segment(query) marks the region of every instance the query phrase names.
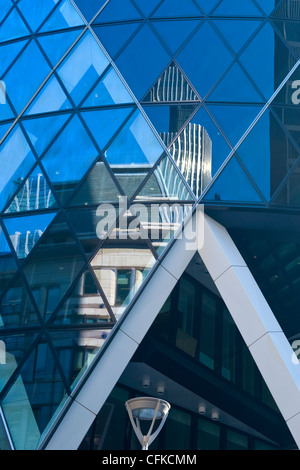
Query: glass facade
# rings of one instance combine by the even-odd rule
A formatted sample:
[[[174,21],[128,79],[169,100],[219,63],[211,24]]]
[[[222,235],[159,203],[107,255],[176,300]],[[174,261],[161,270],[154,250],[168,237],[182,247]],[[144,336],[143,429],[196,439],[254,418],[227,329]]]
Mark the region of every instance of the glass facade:
[[[293,219],[299,210],[300,120],[300,0],[107,0],[0,0],[0,341],[5,347],[5,362],[0,364],[0,435],[2,448],[36,449],[62,405],[144,283],[185,218],[198,203],[219,210],[285,213]],[[172,332],[173,345],[224,379],[236,383],[255,394],[257,389],[250,373],[242,377],[237,362],[231,317],[226,310],[215,316],[217,301],[204,293],[201,298],[202,319],[188,316],[200,306],[194,286],[181,279],[177,329]],[[266,294],[277,306],[274,310],[280,320],[290,298],[284,289],[297,290],[297,247],[290,259],[287,254],[292,248],[288,243],[275,245],[259,266],[259,271],[271,272],[274,252],[279,263],[270,282],[275,290]],[[214,446],[220,432],[198,424],[199,432]],[[191,415],[174,411],[175,426],[190,427]],[[246,440],[232,433],[227,444],[233,448],[247,448]],[[219,335],[220,315],[222,319],[222,358],[215,356],[214,345]],[[281,319],[290,336],[298,333],[296,325],[292,328]],[[172,439],[171,431],[165,438],[167,447]],[[296,318],[296,300],[291,307]],[[201,329],[201,321],[206,323],[206,330]],[[273,295],[280,298],[279,308]],[[276,290],[282,279],[282,290]],[[280,264],[286,255],[287,264]]]

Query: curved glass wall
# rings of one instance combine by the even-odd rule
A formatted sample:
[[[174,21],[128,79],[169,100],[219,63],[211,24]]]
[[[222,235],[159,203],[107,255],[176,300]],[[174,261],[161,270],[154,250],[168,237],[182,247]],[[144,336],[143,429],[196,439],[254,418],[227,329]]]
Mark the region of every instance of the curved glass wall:
[[[1,368],[0,408],[11,445],[18,449],[35,448],[62,401],[70,394],[79,374],[87,367],[197,200],[206,203],[263,207],[271,205],[297,207],[299,203],[297,178],[300,152],[298,121],[299,109],[299,0],[206,1],[134,0],[85,1],[79,0],[1,0],[0,20],[0,341],[6,355]],[[29,434],[20,435],[23,405],[27,410]]]

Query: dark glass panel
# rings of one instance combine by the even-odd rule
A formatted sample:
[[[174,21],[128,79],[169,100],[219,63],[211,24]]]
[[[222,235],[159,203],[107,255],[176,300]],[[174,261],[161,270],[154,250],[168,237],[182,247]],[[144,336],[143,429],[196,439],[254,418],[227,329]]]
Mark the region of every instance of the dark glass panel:
[[[0,31],[0,42],[4,42],[10,40],[30,35],[28,30],[16,9],[13,9],[5,21],[1,26]]]
[[[215,347],[216,340],[215,339],[216,323],[216,319],[217,303],[215,297],[205,292],[202,293],[201,308],[201,326],[199,340],[199,361],[206,366],[213,370],[214,370],[216,352]]]
[[[35,42],[32,40],[11,68],[6,74],[4,78],[8,95],[18,113],[20,113],[28,102],[32,97],[49,73],[50,69],[47,63]],[[24,80],[24,74],[26,70],[26,80]]]
[[[87,133],[81,123],[79,118],[75,116],[61,134],[46,154],[42,161],[44,167],[55,189],[56,193],[61,200],[65,201],[82,178],[95,160],[98,154]],[[73,139],[76,134],[76,140]]]
[[[145,25],[136,35],[116,61],[117,66],[128,83],[137,98],[141,99],[166,66],[170,59],[169,56],[156,37],[148,25]],[[140,65],[137,67],[137,63]]]
[[[54,222],[30,256],[23,269],[31,288],[36,298],[40,310],[43,315],[50,315],[57,306],[60,301],[75,280],[80,271],[84,265],[84,260],[81,252],[68,225],[63,217],[58,217]],[[49,306],[49,295],[51,296],[54,291],[55,294]]]
[[[4,291],[14,275],[17,269],[14,259],[9,247],[2,228],[0,227],[0,297]]]
[[[45,19],[57,3],[57,0],[45,0],[37,2],[33,9],[32,4],[32,0],[20,0],[18,3],[18,7],[22,13],[33,31],[35,31]]]
[[[41,214],[33,216],[21,217],[5,219],[4,220],[5,225],[11,240],[11,242],[18,257],[20,259],[26,258],[35,245],[39,240],[53,219],[56,214],[52,213],[53,214]]]
[[[205,196],[203,200],[221,202],[223,201],[240,203],[245,202],[262,203],[261,199],[235,157],[232,158],[222,171],[220,175],[216,180]]]
[[[5,212],[6,213],[14,213],[32,211],[57,207],[57,205],[51,190],[43,173],[38,165],[25,181],[9,206]]]
[[[111,0],[100,13],[94,22],[95,23],[124,21],[128,20],[141,19],[141,17],[136,8],[135,8],[130,0]]]
[[[100,240],[98,236],[98,225],[101,220],[101,205],[100,208],[91,209],[89,208],[84,208],[76,210],[72,210],[68,211],[68,218],[75,232],[78,239],[82,245],[84,252],[89,256],[93,253],[99,244]],[[102,206],[105,213],[107,207],[112,209],[114,212],[114,207],[109,205],[105,204]]]
[[[103,149],[120,127],[133,109],[132,107],[127,107],[125,108],[115,108],[93,111],[83,112],[81,113],[85,121],[90,129],[98,144],[101,149]]]
[[[186,21],[166,21],[152,22],[153,25],[167,45],[173,54],[175,54],[192,32],[198,25],[200,21],[192,20],[188,20]]]
[[[154,18],[161,17],[169,17],[202,16],[200,11],[192,0],[186,0],[183,2],[180,0],[165,0],[158,8],[153,15]]]
[[[186,450],[190,449],[191,427],[191,414],[181,410],[175,408],[171,408],[165,426],[165,450]]]
[[[26,41],[18,41],[10,44],[2,45],[0,45],[0,57],[1,75],[4,75],[4,73],[15,58],[24,46],[26,43]]]
[[[73,31],[71,30],[66,32],[47,35],[39,36],[38,39],[43,48],[51,62],[53,66],[56,66],[59,61],[69,49],[79,35],[81,31]]]
[[[236,431],[227,429],[227,442],[226,449],[229,450],[234,450],[238,451],[243,450],[248,450],[248,437]]]
[[[10,442],[8,438],[4,424],[0,416],[0,449],[5,451],[6,450],[12,450]]]
[[[64,29],[78,26],[85,25],[84,24],[80,16],[69,0],[63,0],[57,7],[41,29],[41,32]]]
[[[148,16],[153,10],[160,2],[160,0],[147,0],[147,2],[146,2],[143,0],[134,0],[134,2],[141,10],[144,14],[146,16]]]
[[[67,110],[72,108],[72,106],[67,98],[65,93],[62,88],[54,74],[47,82],[38,94],[26,111],[25,115],[43,114],[43,113],[60,111],[61,110]]]
[[[111,57],[113,58],[125,44],[127,41],[139,27],[140,23],[133,23],[116,24],[110,25],[93,26],[93,29]]]
[[[286,0],[282,0],[282,1],[281,3],[280,1],[278,6],[275,10],[272,15],[273,16],[277,18],[289,19],[298,20],[300,19],[300,14],[298,6],[298,0]],[[291,7],[296,6],[293,8]]]
[[[236,326],[228,310],[224,306],[223,311],[222,334],[222,366],[221,373],[223,377],[231,382],[235,383],[236,377],[236,369],[237,355],[238,355],[236,342],[237,332]]]
[[[2,210],[8,200],[18,188],[21,183],[35,163],[35,160],[28,144],[19,126],[17,125],[2,144],[0,148],[0,162],[1,166],[0,181],[0,190],[1,200],[0,207]],[[10,157],[14,154],[14,158]]]
[[[281,88],[272,101],[272,104],[281,105],[282,107],[282,112],[284,112],[288,115],[291,114],[295,120],[295,116],[299,113],[300,95],[300,66],[298,65],[295,69],[293,73],[291,73],[289,78]]]
[[[189,77],[192,83],[201,97],[205,96],[231,63],[233,58],[219,37],[207,23],[204,24],[179,54],[176,59],[182,68]]]
[[[76,104],[79,104],[84,97],[97,80],[99,76],[103,73],[109,63],[108,59],[90,32],[87,32],[72,50],[57,70],[62,81],[68,92]]]
[[[39,118],[29,119],[23,120],[22,123],[26,131],[28,136],[38,155],[41,156],[47,147],[61,129],[69,117],[68,113],[60,115]]]
[[[40,322],[27,291],[19,274],[2,298],[0,308],[0,328],[22,328],[40,326]]]
[[[129,93],[116,72],[112,67],[105,75],[98,85],[95,87],[87,99],[83,104],[83,107],[91,107],[111,105],[118,104],[126,104],[133,103],[133,100]]]
[[[215,423],[205,420],[199,419],[197,429],[197,450],[220,450],[220,443],[221,429],[219,425]]]
[[[103,294],[99,292],[98,286],[96,285],[93,277],[89,271],[86,271],[81,277],[72,290],[67,299],[62,306],[50,321],[51,324],[58,325],[103,325],[109,328],[109,324],[112,323],[110,314],[103,299]],[[107,336],[110,330],[103,330],[101,335],[102,343]],[[80,340],[80,335],[84,336],[84,332],[78,334],[78,340]],[[98,344],[99,348],[102,345]],[[97,335],[99,333],[97,329]]]
[[[260,11],[254,4],[251,0],[243,0],[242,2],[239,0],[223,0],[219,6],[215,9],[213,15],[216,16],[251,16],[249,17],[256,16],[260,16],[262,15]]]
[[[98,205],[102,203],[117,202],[120,196],[120,192],[111,177],[104,163],[99,161],[88,175],[72,199],[70,203],[71,206],[81,206]]]
[[[281,35],[292,50],[294,51],[298,58],[299,58],[300,52],[300,33],[299,22],[297,21],[276,21],[274,20],[273,22],[276,26],[279,31],[280,31]]]
[[[252,35],[262,23],[260,21],[248,20],[231,20],[228,19],[224,20],[215,20],[213,22],[236,53],[238,53]]]
[[[178,316],[176,332],[176,347],[180,349],[192,357],[196,357],[196,353],[198,341],[196,328],[195,311],[199,306],[197,303],[196,286],[183,277],[180,279],[178,303]]]

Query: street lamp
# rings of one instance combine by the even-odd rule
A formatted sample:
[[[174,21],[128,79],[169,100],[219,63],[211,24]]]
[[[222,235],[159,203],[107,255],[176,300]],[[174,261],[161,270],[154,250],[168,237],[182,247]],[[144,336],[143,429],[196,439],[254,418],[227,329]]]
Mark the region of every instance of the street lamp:
[[[169,403],[162,399],[150,397],[141,397],[128,400],[125,404],[133,428],[138,439],[142,446],[142,450],[148,450],[148,446],[155,440],[162,428],[166,420],[171,407]],[[150,427],[148,432],[145,436],[142,431],[140,421],[151,421]],[[161,420],[155,432],[151,435],[155,422]]]

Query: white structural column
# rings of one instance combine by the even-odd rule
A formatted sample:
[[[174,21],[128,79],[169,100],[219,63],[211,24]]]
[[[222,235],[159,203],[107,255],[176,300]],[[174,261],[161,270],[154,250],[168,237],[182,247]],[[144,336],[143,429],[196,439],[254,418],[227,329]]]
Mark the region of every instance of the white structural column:
[[[206,215],[204,221],[204,238],[199,237],[199,253],[235,322],[258,367],[292,434],[298,447],[300,447],[300,365],[293,362],[293,350],[259,288],[249,269],[244,261],[226,229]]]

